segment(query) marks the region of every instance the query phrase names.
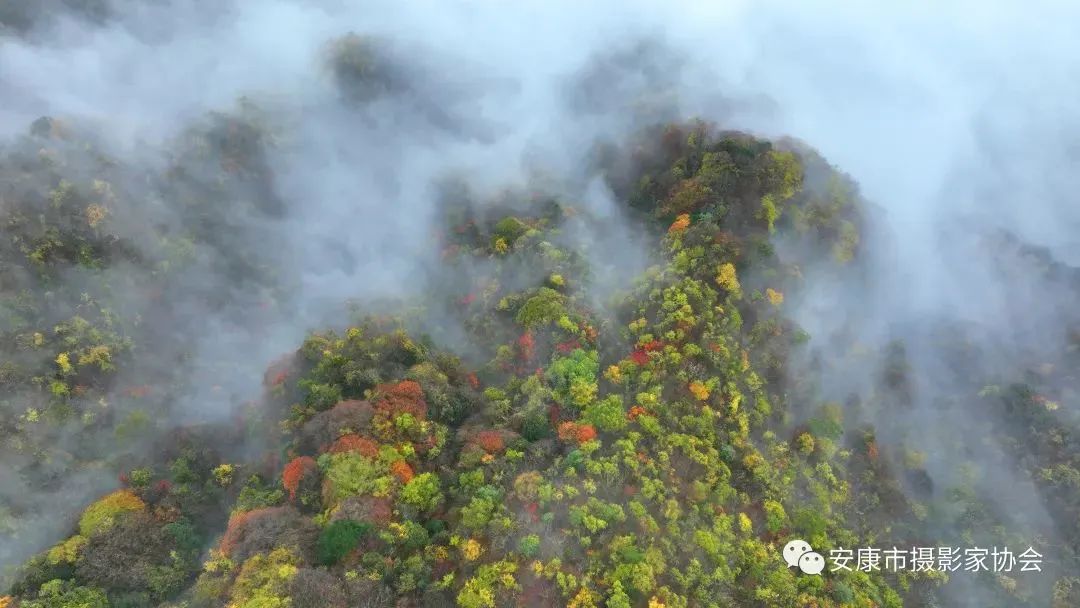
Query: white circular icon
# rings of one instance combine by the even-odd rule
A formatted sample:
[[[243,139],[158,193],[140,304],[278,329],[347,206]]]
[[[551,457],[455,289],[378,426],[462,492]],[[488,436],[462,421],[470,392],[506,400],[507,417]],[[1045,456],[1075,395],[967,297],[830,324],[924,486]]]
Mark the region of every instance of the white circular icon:
[[[824,570],[825,562],[823,556],[815,552],[811,551],[802,554],[798,562],[798,566],[803,573],[811,575],[818,575]]]
[[[803,554],[813,551],[811,547],[806,541],[798,539],[790,541],[786,544],[783,550],[783,558],[789,567],[794,567],[799,566],[799,561]]]

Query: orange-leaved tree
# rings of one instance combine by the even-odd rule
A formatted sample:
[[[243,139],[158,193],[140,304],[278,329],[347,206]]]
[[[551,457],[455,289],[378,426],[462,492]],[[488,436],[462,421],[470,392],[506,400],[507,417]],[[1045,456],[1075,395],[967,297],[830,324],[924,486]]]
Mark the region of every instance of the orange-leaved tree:
[[[291,500],[296,500],[296,495],[301,483],[305,476],[317,470],[317,465],[314,459],[308,456],[303,456],[294,459],[285,466],[282,475],[282,479],[283,487],[289,492]]]

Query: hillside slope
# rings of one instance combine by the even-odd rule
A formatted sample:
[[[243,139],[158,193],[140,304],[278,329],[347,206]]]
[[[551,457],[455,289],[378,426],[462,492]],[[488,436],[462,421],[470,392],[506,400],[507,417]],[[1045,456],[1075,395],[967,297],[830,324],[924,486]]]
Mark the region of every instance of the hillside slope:
[[[100,282],[102,294],[53,291],[59,273],[103,273],[126,264],[153,278],[146,300],[124,301],[134,310],[172,321],[182,314],[189,287],[169,280],[175,241],[159,234],[160,260],[131,259],[110,226],[125,219],[99,174],[72,175],[63,164],[31,187],[7,177],[2,220],[15,237],[3,243],[5,343],[14,345],[0,379],[12,396],[3,409],[4,461],[23,462],[26,483],[42,483],[60,452],[71,469],[97,468],[120,473],[114,489],[88,507],[63,540],[21,567],[1,608],[140,606],[334,607],[359,606],[819,606],[932,606],[949,577],[982,577],[988,605],[1071,605],[1080,589],[1074,579],[935,572],[827,572],[815,577],[786,566],[780,552],[789,539],[806,539],[817,551],[887,545],[963,543],[988,530],[1003,542],[1010,539],[973,494],[925,487],[928,476],[917,456],[897,458],[858,414],[861,408],[820,401],[802,355],[809,337],[789,316],[789,303],[809,287],[804,274],[810,267],[853,278],[866,271],[861,255],[866,209],[854,185],[807,147],[689,123],[656,128],[602,159],[610,186],[646,235],[655,264],[617,293],[598,291],[588,256],[568,233],[604,227],[566,201],[540,194],[517,195],[508,212],[447,202],[441,236],[442,262],[422,301],[402,302],[397,316],[364,312],[310,338],[265,373],[265,395],[230,423],[182,427],[142,457],[62,442],[75,424],[86,434],[112,433],[119,443],[161,436],[149,420],[166,414],[169,400],[141,401],[182,373],[160,369],[161,384],[123,388],[131,402],[118,419],[102,396],[116,393],[115,378],[161,338],[106,301],[122,289]],[[271,215],[275,207],[259,196],[258,131],[245,123],[223,123],[206,170],[223,178],[179,184],[239,188]],[[1042,464],[1031,468],[1075,527],[1076,450],[1063,446],[1035,451]],[[1019,386],[982,392],[980,400],[1003,394],[1006,414],[1030,418],[1026,447],[1047,432],[1069,442],[1046,412],[1036,388]],[[878,405],[902,407],[904,354],[893,348]],[[235,264],[236,275],[273,285],[255,258],[221,240],[222,258],[205,262]],[[51,158],[58,124],[37,124],[40,152],[22,158],[22,175]],[[191,210],[192,237],[213,243],[220,231],[195,229],[226,221],[211,206]],[[458,345],[424,333],[433,318],[465,328]],[[944,503],[960,524],[935,530]],[[1031,541],[1042,553],[1066,559],[1051,543]],[[36,197],[52,201],[35,216]]]

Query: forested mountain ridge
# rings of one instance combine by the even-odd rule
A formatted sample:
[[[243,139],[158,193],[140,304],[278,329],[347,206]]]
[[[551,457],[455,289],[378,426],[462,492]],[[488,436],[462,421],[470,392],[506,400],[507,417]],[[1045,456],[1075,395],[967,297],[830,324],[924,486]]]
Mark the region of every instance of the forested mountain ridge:
[[[597,159],[615,196],[650,238],[655,262],[625,292],[596,295],[588,256],[565,234],[592,225],[571,199],[520,193],[509,211],[449,197],[443,208],[440,268],[424,301],[401,303],[402,315],[359,313],[333,329],[316,333],[265,373],[263,397],[228,422],[169,429],[164,421],[183,382],[183,347],[153,325],[187,323],[185,299],[214,302],[215,294],[194,292],[176,264],[213,264],[269,295],[287,288],[247,239],[223,238],[233,203],[270,219],[280,212],[259,154],[265,137],[256,119],[215,116],[161,176],[129,175],[103,157],[88,166],[85,145],[56,121],[42,120],[8,157],[2,195],[4,353],[3,453],[30,487],[58,477],[48,467],[102,469],[119,476],[110,492],[88,506],[59,542],[20,568],[2,608],[70,606],[692,606],[933,606],[948,578],[976,578],[997,605],[1073,605],[1080,586],[1065,574],[1076,553],[1062,541],[1017,537],[971,487],[933,488],[919,455],[878,440],[865,410],[906,407],[903,345],[890,346],[875,402],[838,404],[821,400],[799,355],[809,339],[787,312],[806,287],[810,267],[856,277],[863,273],[866,210],[854,184],[801,143],[768,141],[698,123],[656,127]],[[1075,534],[1077,452],[1057,398],[1075,380],[1054,369],[1027,382],[986,386],[976,397],[999,411],[1021,462],[1070,536]],[[844,572],[805,575],[786,565],[779,552],[790,539],[805,538],[817,551],[878,545],[970,544],[983,536],[1033,545],[1060,568],[1040,575]],[[143,206],[122,198],[126,180],[152,181],[167,209],[182,209],[184,235],[150,229],[129,247],[130,230],[113,229]],[[465,330],[459,345],[423,334],[422,316],[452,320]],[[177,354],[177,369],[141,368],[139,352],[161,347]],[[66,438],[104,434],[116,443],[79,445]],[[194,242],[220,255],[193,260]],[[0,507],[21,516],[18,501]]]

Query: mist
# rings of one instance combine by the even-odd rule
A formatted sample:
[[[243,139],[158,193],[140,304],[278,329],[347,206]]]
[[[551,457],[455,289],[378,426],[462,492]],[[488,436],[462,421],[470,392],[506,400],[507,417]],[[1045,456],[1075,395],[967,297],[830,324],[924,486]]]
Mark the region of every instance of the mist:
[[[767,137],[795,136],[853,178],[874,211],[860,245],[868,265],[860,276],[830,276],[811,268],[793,317],[811,334],[810,351],[829,362],[819,378],[822,399],[872,395],[886,345],[902,339],[913,391],[909,410],[868,407],[851,414],[874,424],[883,440],[929,453],[927,472],[944,486],[959,480],[952,457],[998,462],[1001,448],[966,434],[971,417],[982,415],[961,403],[943,412],[941,402],[980,377],[1003,376],[1010,369],[1057,361],[1067,347],[1065,325],[1077,321],[1075,291],[1055,279],[1025,278],[1021,255],[991,239],[1007,235],[1064,265],[1080,265],[1080,113],[1074,102],[1080,95],[1080,5],[1068,2],[931,3],[769,2],[680,3],[622,2],[359,2],[300,0],[206,2],[161,0],[154,2],[55,3],[21,11],[14,2],[0,5],[0,138],[15,143],[41,115],[62,119],[91,134],[131,172],[118,189],[132,215],[125,230],[136,243],[147,224],[186,232],[193,222],[156,197],[163,192],[139,176],[165,171],[190,131],[214,114],[244,116],[271,134],[260,139],[257,177],[229,191],[241,203],[220,211],[228,251],[268,274],[243,278],[215,263],[226,246],[195,251],[196,263],[181,275],[183,297],[155,330],[166,345],[136,373],[164,372],[177,352],[191,353],[191,369],[156,432],[186,423],[228,418],[241,403],[257,397],[266,364],[294,348],[308,331],[339,322],[345,301],[414,297],[434,281],[438,223],[449,180],[468,185],[470,204],[481,208],[507,190],[537,190],[577,201],[591,219],[565,235],[591,252],[598,304],[650,263],[639,228],[618,210],[592,161],[597,143],[624,141],[638,129],[658,122],[700,118]],[[46,531],[3,543],[0,566],[10,566],[55,541],[79,507],[107,485],[72,471],[63,504],[43,493],[41,521],[16,523]],[[992,465],[982,472],[984,488],[1009,487],[995,497],[1017,523],[1053,531],[1051,518],[1023,475]],[[975,343],[963,369],[953,368],[937,339],[944,327],[964,327]],[[4,464],[0,470],[0,496],[27,494]],[[434,313],[423,323],[446,337],[455,335],[454,320]],[[841,334],[876,354],[860,360]],[[1075,425],[1074,405],[1057,415]]]

